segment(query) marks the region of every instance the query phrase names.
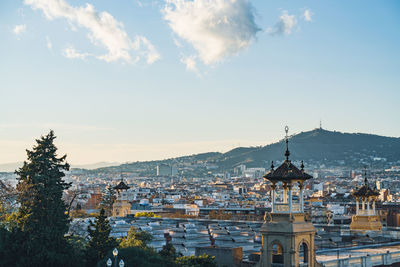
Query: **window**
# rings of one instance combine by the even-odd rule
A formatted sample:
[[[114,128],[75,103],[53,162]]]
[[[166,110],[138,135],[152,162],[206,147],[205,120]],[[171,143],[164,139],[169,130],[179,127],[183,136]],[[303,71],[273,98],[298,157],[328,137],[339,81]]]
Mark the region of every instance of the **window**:
[[[283,254],[283,250],[282,246],[278,243],[274,243],[272,247],[272,263],[276,263],[283,264],[284,262]]]
[[[301,242],[299,246],[299,263],[302,264],[308,263],[308,247],[306,243],[305,242]]]

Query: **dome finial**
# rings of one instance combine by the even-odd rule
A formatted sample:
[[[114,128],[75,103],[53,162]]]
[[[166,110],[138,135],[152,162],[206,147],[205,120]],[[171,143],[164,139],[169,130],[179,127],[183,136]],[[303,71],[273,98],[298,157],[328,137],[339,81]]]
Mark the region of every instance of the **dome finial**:
[[[286,140],[286,150],[285,154],[286,158],[286,161],[289,162],[290,150],[289,152],[288,145],[288,135],[289,127],[287,126],[285,126],[285,130],[286,134],[285,138]]]

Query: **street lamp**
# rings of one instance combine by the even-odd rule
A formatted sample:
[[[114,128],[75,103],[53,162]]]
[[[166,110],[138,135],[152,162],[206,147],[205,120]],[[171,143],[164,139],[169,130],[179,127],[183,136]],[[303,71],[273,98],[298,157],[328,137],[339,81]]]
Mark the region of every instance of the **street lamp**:
[[[112,261],[109,257],[106,263],[108,267],[111,267],[112,263]]]
[[[118,251],[117,248],[114,248],[113,252],[113,256],[116,257],[118,255]]]
[[[118,252],[117,248],[114,248],[113,253],[113,255],[115,259],[115,267],[117,267],[117,260]]]
[[[121,259],[119,263],[119,267],[124,267],[125,264],[123,260]]]

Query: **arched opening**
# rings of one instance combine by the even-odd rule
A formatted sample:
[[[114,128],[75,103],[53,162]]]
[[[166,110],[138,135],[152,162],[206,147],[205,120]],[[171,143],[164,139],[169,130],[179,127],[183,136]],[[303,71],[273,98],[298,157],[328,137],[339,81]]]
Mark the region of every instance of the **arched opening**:
[[[283,267],[284,262],[283,247],[278,243],[274,243],[272,246],[272,264],[280,264],[274,266],[278,266],[282,265]]]
[[[308,266],[309,259],[309,255],[308,246],[305,242],[301,242],[299,248],[299,260],[300,266]]]

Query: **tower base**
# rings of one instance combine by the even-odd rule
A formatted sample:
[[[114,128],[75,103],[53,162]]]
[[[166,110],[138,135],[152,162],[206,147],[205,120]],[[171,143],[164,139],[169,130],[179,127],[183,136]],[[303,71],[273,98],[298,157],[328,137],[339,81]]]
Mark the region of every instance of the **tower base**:
[[[113,205],[112,216],[115,217],[125,217],[129,214],[130,214],[131,205],[128,201],[124,200],[116,200],[114,204]]]
[[[358,230],[363,231],[381,231],[382,229],[382,224],[380,220],[380,217],[376,215],[353,215],[352,217],[352,221],[350,225],[350,230],[354,231]]]
[[[305,213],[270,213],[266,215],[266,222],[261,226],[262,244],[261,258],[259,264],[260,267],[269,267],[278,266],[287,267],[298,266],[301,262],[305,266],[312,267],[316,266],[314,243],[314,238],[316,231],[312,223],[305,220]]]

